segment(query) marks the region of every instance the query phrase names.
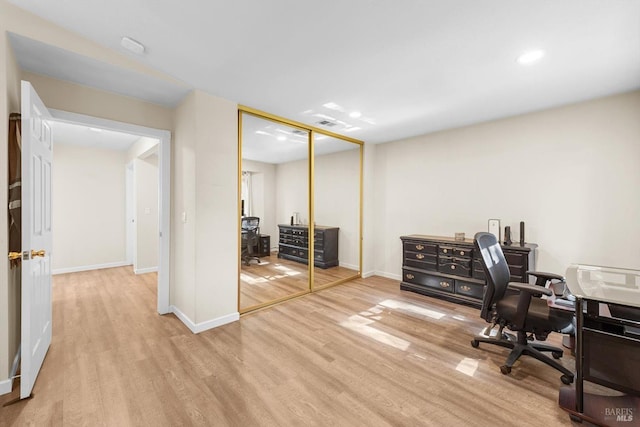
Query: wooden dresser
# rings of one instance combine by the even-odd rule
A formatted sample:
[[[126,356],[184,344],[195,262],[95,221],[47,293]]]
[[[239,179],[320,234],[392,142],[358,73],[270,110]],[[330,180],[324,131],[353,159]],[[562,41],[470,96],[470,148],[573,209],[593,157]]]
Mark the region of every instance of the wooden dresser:
[[[401,236],[403,252],[402,276],[401,289],[478,307],[482,306],[482,299],[486,281],[480,254],[476,252],[472,239],[458,241],[453,238],[421,235]],[[536,244],[527,243],[521,246],[518,242],[508,246],[501,245],[510,269],[510,280],[514,282],[528,282],[526,271],[535,270],[535,252]]]
[[[286,259],[306,264],[308,263],[308,226],[304,225],[287,225],[279,224],[279,245],[278,258]],[[338,227],[314,226],[314,266],[325,269],[339,265],[338,252]]]

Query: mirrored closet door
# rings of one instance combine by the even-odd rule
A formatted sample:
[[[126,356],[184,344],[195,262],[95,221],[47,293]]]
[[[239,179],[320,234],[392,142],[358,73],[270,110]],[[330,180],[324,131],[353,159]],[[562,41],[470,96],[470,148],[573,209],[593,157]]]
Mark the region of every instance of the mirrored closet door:
[[[240,253],[239,258],[239,312],[244,313],[359,277],[361,270],[362,142],[327,131],[285,119],[242,106],[239,111],[239,226]]]
[[[361,200],[360,195],[361,145],[335,137],[313,132],[313,169],[314,173],[313,188],[313,203],[315,228],[314,233],[314,260],[313,291],[332,285],[350,280],[360,276],[360,236]]]
[[[309,211],[309,131],[244,112],[239,112],[240,166],[240,245],[239,312],[245,312],[306,293],[310,291],[308,259],[309,238],[307,229],[310,218]]]

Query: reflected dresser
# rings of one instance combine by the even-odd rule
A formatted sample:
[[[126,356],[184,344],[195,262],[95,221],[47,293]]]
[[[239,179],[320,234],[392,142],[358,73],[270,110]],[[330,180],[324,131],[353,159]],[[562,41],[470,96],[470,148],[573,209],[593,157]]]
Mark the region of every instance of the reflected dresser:
[[[286,259],[306,264],[308,264],[308,244],[309,246],[308,226],[304,225],[289,225],[279,224],[279,245],[278,258]],[[338,255],[338,227],[322,226],[316,225],[314,228],[314,265],[323,269],[338,266],[339,262]]]

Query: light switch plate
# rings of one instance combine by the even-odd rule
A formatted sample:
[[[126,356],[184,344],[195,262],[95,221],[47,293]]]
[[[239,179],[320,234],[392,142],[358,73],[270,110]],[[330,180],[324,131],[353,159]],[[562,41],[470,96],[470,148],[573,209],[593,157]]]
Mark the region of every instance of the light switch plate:
[[[488,222],[488,232],[494,234],[500,243],[501,239],[501,233],[500,220],[498,219],[489,219]]]

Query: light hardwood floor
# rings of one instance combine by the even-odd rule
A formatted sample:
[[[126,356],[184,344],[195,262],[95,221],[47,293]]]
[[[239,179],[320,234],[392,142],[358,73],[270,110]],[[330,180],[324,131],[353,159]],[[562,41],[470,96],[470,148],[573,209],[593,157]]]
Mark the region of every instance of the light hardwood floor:
[[[159,316],[155,312],[155,274],[135,276],[126,267],[106,270],[54,276],[53,341],[30,400],[0,408],[0,425],[99,425],[122,426],[134,425],[281,426],[571,426],[567,414],[558,408],[559,373],[528,357],[517,363],[511,376],[504,376],[498,371],[506,356],[506,350],[493,346],[470,347],[470,338],[484,326],[476,310],[399,290],[398,282],[377,277],[347,283],[241,317],[239,321],[194,336],[174,315]],[[0,405],[16,397],[17,391],[0,397]],[[571,366],[572,358],[565,354],[564,363]]]
[[[260,264],[253,261],[248,266],[243,263],[241,267],[240,286],[240,305],[241,309],[276,300],[310,290],[309,289],[308,272],[308,265],[276,257],[278,253],[274,251],[270,256],[260,258]],[[358,271],[339,266],[326,269],[314,268],[314,281],[316,287],[321,287],[340,280],[357,275]]]

